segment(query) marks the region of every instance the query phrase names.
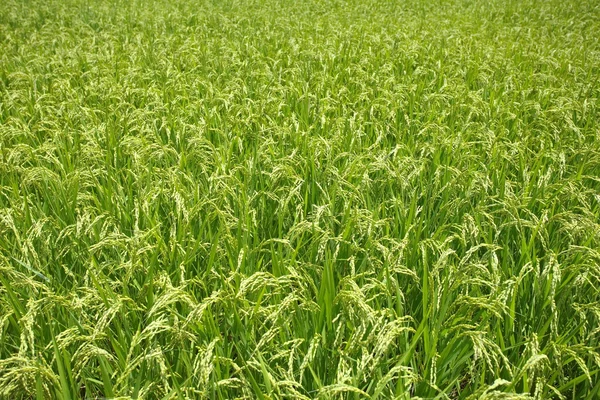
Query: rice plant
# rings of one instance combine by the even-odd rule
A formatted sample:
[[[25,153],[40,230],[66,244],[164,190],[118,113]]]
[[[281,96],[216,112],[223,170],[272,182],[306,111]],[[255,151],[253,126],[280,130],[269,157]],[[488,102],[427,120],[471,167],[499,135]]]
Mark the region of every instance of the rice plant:
[[[600,394],[600,4],[592,0],[407,0],[190,0],[4,0],[0,5],[0,398],[5,399],[524,399],[598,399]]]

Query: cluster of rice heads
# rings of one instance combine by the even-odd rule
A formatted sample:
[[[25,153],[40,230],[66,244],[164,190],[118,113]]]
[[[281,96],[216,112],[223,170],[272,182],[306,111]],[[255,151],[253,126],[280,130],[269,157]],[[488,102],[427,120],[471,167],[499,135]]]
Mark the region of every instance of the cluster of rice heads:
[[[600,8],[594,0],[506,1],[346,1],[230,0],[226,1],[6,0],[0,4],[0,398],[241,399],[409,399],[592,399],[600,397]]]

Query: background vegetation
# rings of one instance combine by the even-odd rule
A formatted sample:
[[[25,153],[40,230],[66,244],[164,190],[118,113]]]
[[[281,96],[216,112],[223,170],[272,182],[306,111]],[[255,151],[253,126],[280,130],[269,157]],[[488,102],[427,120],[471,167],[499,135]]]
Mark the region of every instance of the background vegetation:
[[[600,3],[592,0],[293,1],[289,0],[224,1],[4,0],[0,6],[0,398],[145,398],[278,399],[283,398],[598,399],[600,360]]]

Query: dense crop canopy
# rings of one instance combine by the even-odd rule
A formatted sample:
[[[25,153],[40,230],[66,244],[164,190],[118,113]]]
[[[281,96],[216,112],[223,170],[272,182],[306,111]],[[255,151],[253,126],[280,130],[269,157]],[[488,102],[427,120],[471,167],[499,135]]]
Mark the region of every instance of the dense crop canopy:
[[[406,0],[214,0],[48,0],[3,0],[0,4],[0,399],[58,398],[371,399],[411,398],[466,399],[598,399],[600,388],[600,4],[593,0]]]

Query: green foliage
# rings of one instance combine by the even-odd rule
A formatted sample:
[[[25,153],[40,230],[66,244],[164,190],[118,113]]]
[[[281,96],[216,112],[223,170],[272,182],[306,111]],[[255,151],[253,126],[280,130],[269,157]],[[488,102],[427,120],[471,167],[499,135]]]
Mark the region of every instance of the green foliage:
[[[218,1],[6,0],[0,3],[0,398],[247,399],[388,399],[392,398],[483,399],[592,399],[600,397],[600,5],[590,0],[509,1],[235,0]]]

